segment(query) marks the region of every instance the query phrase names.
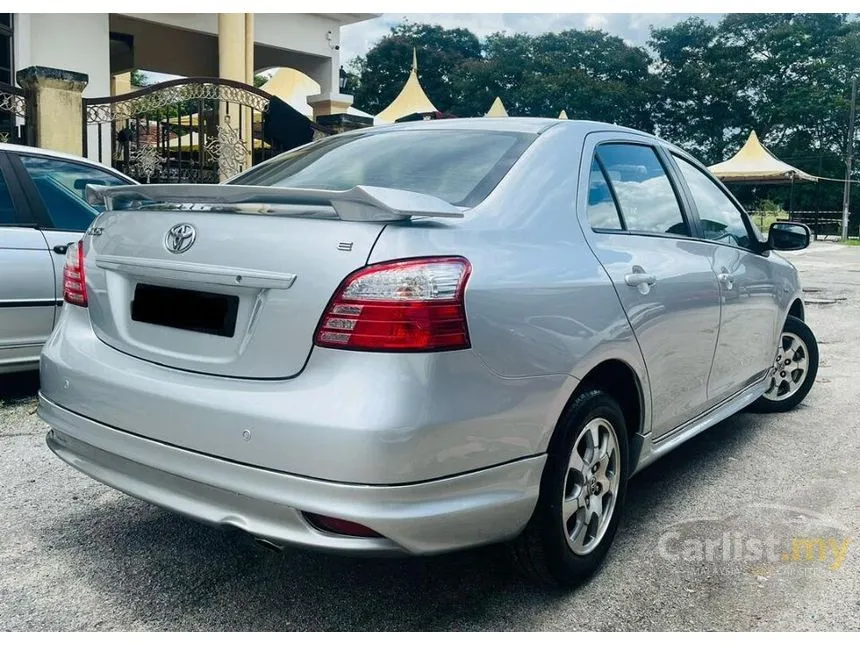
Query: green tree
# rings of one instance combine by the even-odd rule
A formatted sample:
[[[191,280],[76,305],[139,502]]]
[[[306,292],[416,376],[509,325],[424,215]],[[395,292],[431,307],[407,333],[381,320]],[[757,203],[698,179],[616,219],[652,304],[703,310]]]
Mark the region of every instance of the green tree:
[[[348,86],[354,94],[354,105],[374,115],[385,108],[397,95],[405,83],[411,68],[413,57],[413,47],[417,50],[419,80],[428,96],[438,110],[449,111],[458,99],[453,92],[453,81],[465,61],[480,59],[481,53],[480,43],[477,37],[467,29],[446,29],[441,26],[406,22],[396,26],[364,55],[350,62],[349,67],[354,74],[352,88],[348,78]]]
[[[493,34],[484,42],[485,58],[464,64],[463,72],[457,80],[460,114],[467,116],[478,116],[486,112],[495,96],[499,95],[511,116],[533,116],[556,117],[563,108],[570,118],[602,120],[650,131],[654,126],[651,107],[657,97],[659,82],[649,71],[650,57],[644,49],[625,44],[623,40],[598,30],[579,31],[569,30],[558,33],[550,33],[533,36],[522,34]]]

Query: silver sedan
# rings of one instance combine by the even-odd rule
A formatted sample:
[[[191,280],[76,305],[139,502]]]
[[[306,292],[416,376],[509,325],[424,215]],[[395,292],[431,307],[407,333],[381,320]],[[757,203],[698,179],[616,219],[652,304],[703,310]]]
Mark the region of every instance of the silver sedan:
[[[806,323],[797,271],[775,251],[805,248],[810,239],[804,225],[779,222],[762,238],[731,194],[686,152],[650,135],[602,123],[510,118],[420,122],[367,129],[315,142],[266,162],[223,184],[89,188],[89,200],[106,208],[66,256],[63,314],[42,355],[39,415],[51,425],[47,444],[60,458],[96,479],[144,500],[215,525],[238,527],[273,549],[293,545],[345,552],[427,554],[508,541],[516,562],[529,573],[552,584],[574,585],[597,569],[616,533],[629,477],[699,432],[749,406],[762,411],[787,411],[804,399],[815,379],[819,351]]]

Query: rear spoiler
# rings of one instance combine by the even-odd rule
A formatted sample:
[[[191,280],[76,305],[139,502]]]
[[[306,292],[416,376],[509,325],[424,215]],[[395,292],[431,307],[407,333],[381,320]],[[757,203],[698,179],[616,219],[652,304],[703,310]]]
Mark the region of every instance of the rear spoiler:
[[[126,210],[147,207],[146,202],[181,205],[197,211],[196,206],[237,205],[255,205],[260,213],[278,213],[277,205],[330,205],[340,219],[346,221],[379,222],[400,221],[415,217],[463,218],[463,210],[439,198],[427,194],[404,190],[360,185],[344,191],[303,188],[253,186],[229,184],[161,184],[114,186],[109,187],[90,184],[86,186],[87,201],[92,205],[104,205],[106,210]]]

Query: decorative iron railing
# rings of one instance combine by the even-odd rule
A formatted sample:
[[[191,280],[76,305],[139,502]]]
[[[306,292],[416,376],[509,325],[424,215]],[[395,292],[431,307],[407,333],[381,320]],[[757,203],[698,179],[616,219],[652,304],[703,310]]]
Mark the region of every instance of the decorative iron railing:
[[[288,107],[289,123],[272,123],[270,108],[278,99],[255,87],[226,79],[201,77],[179,79],[150,86],[124,95],[83,99],[83,154],[105,163],[144,183],[217,183],[285,150],[300,142],[327,135],[329,131]],[[299,128],[298,137],[284,137],[285,125],[287,130]]]
[[[27,119],[29,114],[30,98],[24,90],[4,83],[0,83],[0,142],[32,145],[30,131],[27,126]]]

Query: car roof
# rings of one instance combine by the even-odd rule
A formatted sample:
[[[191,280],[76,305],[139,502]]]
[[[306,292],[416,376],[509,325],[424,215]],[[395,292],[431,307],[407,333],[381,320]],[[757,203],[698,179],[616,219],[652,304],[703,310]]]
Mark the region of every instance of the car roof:
[[[0,143],[0,151],[28,154],[70,161],[87,164],[126,178],[131,182],[136,183],[133,179],[112,167],[94,160],[79,156],[43,148],[7,143]]]
[[[540,134],[551,128],[572,128],[581,130],[585,133],[593,131],[616,131],[626,133],[642,135],[657,138],[652,134],[613,124],[586,120],[565,120],[550,118],[526,117],[471,117],[408,122],[374,126],[371,131],[378,132],[401,130],[431,130],[435,129],[518,132]]]

